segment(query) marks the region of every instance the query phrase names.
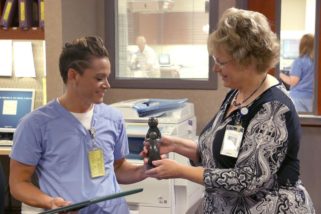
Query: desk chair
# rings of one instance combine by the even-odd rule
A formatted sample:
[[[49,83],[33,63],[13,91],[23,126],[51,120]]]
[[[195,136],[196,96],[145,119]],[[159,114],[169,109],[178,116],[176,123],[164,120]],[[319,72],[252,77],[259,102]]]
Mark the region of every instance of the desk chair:
[[[6,185],[7,187],[6,183],[3,169],[1,162],[0,163],[0,214],[4,214],[5,201]]]

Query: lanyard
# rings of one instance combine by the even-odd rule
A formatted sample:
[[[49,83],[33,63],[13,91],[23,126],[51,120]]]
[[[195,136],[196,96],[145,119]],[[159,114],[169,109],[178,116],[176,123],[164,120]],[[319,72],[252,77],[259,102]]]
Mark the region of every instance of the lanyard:
[[[92,127],[88,130],[91,137],[91,140],[93,148],[96,148],[97,147],[96,142],[96,129],[93,127]]]

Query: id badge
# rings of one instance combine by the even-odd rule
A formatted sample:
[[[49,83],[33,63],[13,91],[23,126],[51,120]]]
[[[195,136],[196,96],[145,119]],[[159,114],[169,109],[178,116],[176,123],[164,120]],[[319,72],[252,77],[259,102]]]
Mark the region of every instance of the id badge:
[[[96,149],[98,148],[91,150],[88,154],[89,163],[91,175],[92,178],[100,177],[105,175],[105,174],[104,155],[102,149]]]
[[[242,139],[244,130],[245,129],[241,126],[239,126],[227,125],[220,153],[222,155],[228,156],[232,157],[237,158],[239,152]]]

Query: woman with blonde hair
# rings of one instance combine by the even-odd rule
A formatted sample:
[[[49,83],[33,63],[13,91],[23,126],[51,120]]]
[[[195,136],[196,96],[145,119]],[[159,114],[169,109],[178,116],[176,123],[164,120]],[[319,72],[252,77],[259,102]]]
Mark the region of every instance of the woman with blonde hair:
[[[145,172],[148,176],[160,179],[175,178],[183,178],[203,185],[205,189],[202,207],[199,213],[214,214],[236,214],[305,213],[315,213],[310,197],[299,178],[300,164],[298,157],[300,138],[300,122],[296,110],[283,85],[274,77],[267,73],[278,62],[279,54],[279,45],[276,35],[272,32],[265,16],[258,12],[229,8],[223,15],[218,24],[218,28],[209,36],[208,45],[209,52],[213,59],[213,70],[221,76],[224,86],[231,89],[227,94],[219,110],[201,133],[197,143],[189,139],[163,135],[160,141],[160,153],[165,154],[171,152],[175,152],[188,158],[193,162],[193,166],[184,165],[166,158],[152,162],[155,167]],[[149,149],[147,143],[143,155]]]

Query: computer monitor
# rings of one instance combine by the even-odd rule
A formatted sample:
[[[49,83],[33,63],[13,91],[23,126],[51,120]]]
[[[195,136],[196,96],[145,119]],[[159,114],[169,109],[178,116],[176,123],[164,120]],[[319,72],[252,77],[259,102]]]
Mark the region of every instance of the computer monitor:
[[[14,133],[15,130],[21,118],[33,110],[34,106],[35,90],[33,89],[10,88],[0,88],[0,133]]]
[[[159,57],[159,65],[162,66],[167,66],[171,65],[170,59],[170,55],[168,54],[160,54]]]
[[[283,39],[282,42],[282,57],[285,59],[294,59],[298,57],[299,57],[299,46],[300,40],[298,39]]]

